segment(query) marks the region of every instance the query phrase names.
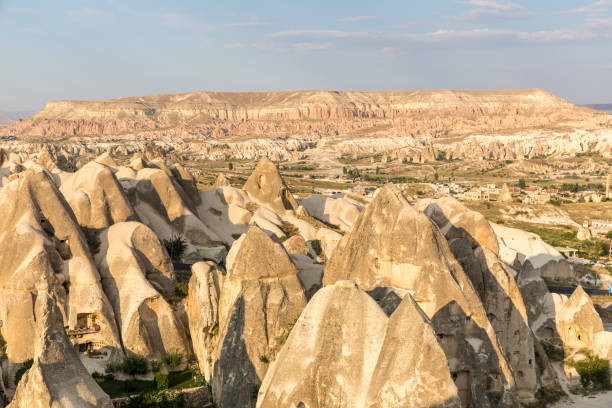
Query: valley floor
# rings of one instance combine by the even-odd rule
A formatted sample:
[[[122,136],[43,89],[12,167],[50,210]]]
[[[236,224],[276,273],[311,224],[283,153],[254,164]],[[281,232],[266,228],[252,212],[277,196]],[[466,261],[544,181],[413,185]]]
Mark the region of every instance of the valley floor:
[[[553,408],[567,408],[571,407],[576,408],[605,408],[612,407],[612,391],[608,391],[600,394],[588,396],[582,396],[572,395],[569,400],[562,401],[554,405]]]

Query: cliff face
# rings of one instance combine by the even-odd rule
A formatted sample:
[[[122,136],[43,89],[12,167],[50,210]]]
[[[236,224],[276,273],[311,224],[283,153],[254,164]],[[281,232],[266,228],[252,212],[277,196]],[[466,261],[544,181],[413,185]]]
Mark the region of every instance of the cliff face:
[[[300,136],[333,136],[359,130],[373,133],[382,130],[393,135],[412,135],[445,133],[450,131],[459,133],[477,129],[497,130],[533,126],[541,126],[572,120],[587,120],[598,114],[587,109],[579,108],[542,90],[477,91],[455,91],[451,90],[370,92],[348,91],[313,91],[240,93],[208,92],[123,98],[104,101],[52,101],[40,112],[30,118],[0,130],[0,135],[44,137],[139,135],[171,136],[178,139],[193,138],[217,138],[263,134],[273,137]]]

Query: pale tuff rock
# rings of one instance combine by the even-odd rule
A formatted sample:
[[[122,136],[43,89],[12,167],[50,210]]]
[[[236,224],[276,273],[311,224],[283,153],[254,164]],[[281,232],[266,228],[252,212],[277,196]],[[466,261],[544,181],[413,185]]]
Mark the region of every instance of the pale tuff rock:
[[[320,243],[323,255],[328,259],[332,256],[333,252],[343,236],[337,232],[326,228],[320,228],[317,232],[316,238]]]
[[[88,245],[69,206],[65,201],[46,170],[31,168],[23,172],[1,189],[0,200],[3,215],[0,219],[0,259],[4,270],[0,277],[2,300],[0,307],[0,318],[3,322],[2,333],[7,342],[8,358],[13,362],[22,362],[33,356],[33,343],[22,339],[34,338],[34,307],[33,296],[40,281],[46,282],[54,293],[64,317],[65,325],[72,329],[78,328],[78,315],[96,315],[99,331],[87,335],[87,341],[103,344],[115,349],[120,349],[119,336],[110,304],[102,288],[99,274],[89,253]]]
[[[79,223],[83,227],[94,229],[102,229],[118,222],[136,220],[136,215],[121,186],[108,166],[97,162],[90,162],[74,173],[64,173],[60,174],[61,183],[60,190],[70,205]]]
[[[115,224],[101,234],[102,242],[100,253],[97,258],[104,288],[113,306],[121,332],[125,350],[159,360],[168,352],[177,351],[184,355],[190,355],[190,348],[185,329],[173,310],[160,293],[172,294],[175,282],[174,272],[166,251],[153,231],[146,226],[137,222]]]
[[[310,250],[306,244],[306,242],[302,236],[298,234],[291,237],[284,241],[283,244],[286,250],[289,254],[293,254],[308,255]]]
[[[191,289],[188,308],[193,341],[199,343],[194,345],[203,374],[212,373],[211,384],[216,403],[219,407],[254,406],[255,402],[252,390],[261,383],[270,362],[275,359],[292,325],[296,321],[306,304],[304,289],[298,278],[298,271],[281,243],[273,239],[257,226],[251,226],[248,233],[236,240],[227,257],[227,274],[223,277],[210,266],[198,266],[193,283],[198,285]],[[204,317],[204,322],[191,320]]]
[[[555,386],[554,372],[546,356],[542,352],[538,353],[539,346],[530,328],[524,301],[510,268],[500,261],[497,255],[498,249],[496,236],[486,219],[480,214],[470,210],[456,200],[449,198],[436,200],[424,200],[418,204],[425,208],[424,212],[438,225],[448,241],[452,252],[471,281],[479,296],[487,313],[487,317],[492,325],[513,372],[519,397],[524,402],[534,401],[536,390],[542,385]]]
[[[121,177],[120,181],[138,217],[142,222],[151,227],[161,239],[171,239],[180,233],[189,245],[185,255],[196,252],[198,248],[218,246],[221,242],[214,232],[197,216],[196,204],[200,197],[189,197],[179,182],[174,179],[171,171],[155,168],[143,167],[137,171],[135,178],[127,178]]]
[[[374,300],[350,281],[339,281],[320,290],[309,303],[292,330],[283,349],[268,371],[260,389],[257,408],[286,406],[325,407],[396,407],[401,406],[460,407],[457,390],[450,377],[446,357],[435,339],[435,335],[427,318],[408,295],[389,319]]]
[[[537,270],[541,276],[557,280],[574,280],[575,276],[572,265],[557,251],[552,247],[544,242],[540,237],[535,234],[517,229],[491,223],[497,237],[500,249],[500,258],[507,264],[518,268],[528,260],[531,266]]]
[[[44,291],[39,291],[35,301],[36,328],[35,335],[26,341],[34,343],[34,363],[21,379],[9,408],[41,408],[45,407],[70,408],[112,408],[111,400],[88,373],[67,337],[63,327],[62,316],[56,305],[54,299]]]
[[[339,280],[352,279],[367,291],[380,287],[394,287],[409,290],[414,299],[432,321],[436,333],[449,361],[450,372],[456,375],[464,403],[468,403],[472,400],[488,404],[498,400],[501,407],[517,405],[512,374],[481,302],[470,281],[453,255],[442,233],[428,217],[411,207],[396,186],[386,185],[378,193],[372,202],[363,210],[350,233],[342,239],[325,268],[323,284],[327,285]],[[489,377],[493,381],[483,381]]]
[[[356,407],[365,406],[368,384],[376,367],[376,361],[383,343],[387,322],[387,317],[374,301],[352,282],[340,281],[335,284],[324,288],[317,292],[302,313],[276,360],[271,366],[261,386],[257,403],[258,408],[289,406],[304,406],[313,408]]]
[[[260,161],[246,182],[244,188],[254,200],[268,206],[278,213],[282,214],[287,210],[296,210],[298,206],[290,191],[285,184],[277,168],[272,161],[264,157]]]
[[[563,295],[553,294],[554,307],[556,327],[563,344],[566,361],[578,361],[584,359],[588,353],[599,354],[603,358],[609,358],[611,353],[609,349],[605,350],[605,346],[610,344],[610,333],[605,334],[602,322],[600,317],[596,311],[590,298],[584,291],[581,286],[578,286],[569,298]]]
[[[201,220],[205,220],[206,223],[216,236],[226,245],[232,245],[237,236],[247,232],[248,228],[253,216],[253,214],[245,208],[250,201],[248,194],[243,190],[227,186],[199,192],[200,202],[197,208],[197,212]]]
[[[112,157],[109,152],[105,152],[99,156],[95,159],[95,162],[102,164],[112,169],[115,169],[119,167]]]
[[[349,231],[352,226],[358,217],[362,207],[356,204],[344,197],[338,198],[312,196],[301,200],[299,204],[305,207],[310,215],[320,220],[336,226],[343,231]]]
[[[209,382],[212,377],[214,366],[219,327],[219,315],[218,310],[220,291],[222,286],[223,274],[212,262],[198,262],[192,266],[192,276],[189,282],[189,291],[187,303],[187,311],[189,323],[189,328],[194,351],[198,359],[200,371]]]
[[[231,184],[227,178],[223,173],[219,173],[215,182],[213,186],[213,188],[223,187],[227,187],[231,186]]]
[[[487,249],[496,255],[500,254],[496,235],[489,223],[483,215],[475,211],[470,211],[461,203],[455,199],[449,197],[445,197],[435,200],[422,200],[418,202],[417,208],[421,210],[436,223],[448,241],[455,239],[461,239],[468,240],[473,247],[480,246]]]

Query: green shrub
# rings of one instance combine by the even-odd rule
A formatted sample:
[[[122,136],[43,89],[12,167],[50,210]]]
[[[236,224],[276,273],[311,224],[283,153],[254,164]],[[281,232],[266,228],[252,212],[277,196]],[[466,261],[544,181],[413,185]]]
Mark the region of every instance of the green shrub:
[[[178,393],[158,392],[152,391],[137,396],[131,397],[127,406],[129,408],[182,408],[184,403],[184,393]]]
[[[185,250],[186,250],[187,246],[183,237],[179,234],[180,235],[173,236],[173,238],[169,240],[163,240],[163,243],[167,250],[172,260],[176,262],[180,261],[180,259]]]
[[[155,374],[155,381],[157,390],[163,390],[168,389],[169,385],[169,379],[167,374],[160,373],[156,373],[158,374]]]
[[[32,367],[33,363],[33,359],[28,359],[30,360],[25,361],[21,367],[16,371],[14,381],[15,379],[15,386],[18,386],[17,385],[25,373]]]
[[[181,365],[183,361],[183,355],[177,350],[171,350],[165,355],[163,359],[166,364],[167,365],[171,368],[175,368]]]
[[[265,364],[268,364],[269,362],[269,358],[268,360],[267,356],[263,355],[259,357],[260,361]]]
[[[177,282],[175,286],[175,296],[182,299],[187,297],[188,295],[188,291],[189,287],[188,286],[188,282]]]
[[[146,374],[149,370],[148,363],[145,358],[141,355],[133,355],[126,357],[121,366],[121,370],[125,373],[133,376],[137,374]]]
[[[296,226],[289,222],[285,221],[283,221],[279,227],[282,232],[284,233],[286,238],[289,238],[299,233],[299,229]]]
[[[154,373],[158,373],[161,370],[162,366],[162,365],[161,361],[154,360],[150,362],[151,371]]]
[[[610,387],[610,364],[608,360],[602,359],[596,356],[590,356],[585,360],[574,363],[574,366],[580,377],[581,384],[585,389],[591,385],[596,388],[606,389]]]

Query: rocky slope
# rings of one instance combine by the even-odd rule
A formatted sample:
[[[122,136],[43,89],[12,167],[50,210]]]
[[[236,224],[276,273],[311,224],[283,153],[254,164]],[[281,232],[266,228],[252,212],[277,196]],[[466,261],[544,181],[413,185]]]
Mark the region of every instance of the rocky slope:
[[[54,101],[32,117],[2,130],[2,135],[51,137],[144,134],[169,135],[176,138],[204,137],[221,138],[234,135],[265,134],[272,138],[294,135],[312,136],[317,135],[329,136],[378,127],[392,134],[415,135],[439,133],[452,130],[463,132],[481,128],[495,130],[547,125],[561,121],[591,119],[594,114],[588,109],[578,108],[542,90],[524,90],[480,91],[456,91],[452,90],[371,92],[349,91],[310,91],[245,93],[199,92],[183,94],[125,98],[102,101]]]
[[[73,157],[66,153],[64,162],[47,150],[30,157],[0,151],[0,205],[5,214],[0,220],[0,333],[6,344],[0,369],[0,406],[10,401],[11,406],[107,407],[111,401],[89,374],[137,354],[156,362],[173,352],[198,361],[197,367],[210,383],[216,406],[223,408],[295,406],[300,407],[513,407],[536,402],[538,396],[553,391],[574,374],[569,363],[557,372],[547,356],[551,351],[577,361],[592,353],[609,359],[612,341],[587,295],[580,288],[569,298],[550,294],[541,276],[568,272],[535,235],[500,229],[453,199],[421,200],[411,206],[397,186],[388,185],[378,191],[372,201],[361,206],[346,198],[295,200],[275,165],[264,159],[242,188],[230,187],[221,177],[216,188],[198,192],[190,174],[180,165],[134,155],[126,166],[119,166],[108,153],[75,171],[67,166]],[[163,241],[181,235],[186,245],[173,259],[193,264],[188,284],[178,279]],[[15,372],[30,358],[34,363],[16,387]],[[324,227],[331,220],[341,225],[340,233]],[[181,298],[178,283],[186,292]]]

